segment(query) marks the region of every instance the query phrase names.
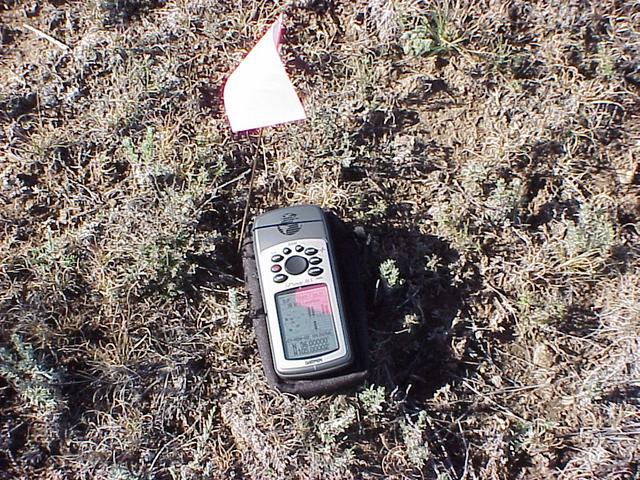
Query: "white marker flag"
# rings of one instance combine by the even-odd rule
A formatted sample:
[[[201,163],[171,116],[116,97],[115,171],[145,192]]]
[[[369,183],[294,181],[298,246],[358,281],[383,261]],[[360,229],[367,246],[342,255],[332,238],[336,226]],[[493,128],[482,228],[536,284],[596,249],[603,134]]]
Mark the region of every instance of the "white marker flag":
[[[306,118],[303,107],[287,74],[279,54],[282,25],[281,15],[230,76],[225,84],[223,96],[226,112],[233,132],[249,130],[299,120]]]

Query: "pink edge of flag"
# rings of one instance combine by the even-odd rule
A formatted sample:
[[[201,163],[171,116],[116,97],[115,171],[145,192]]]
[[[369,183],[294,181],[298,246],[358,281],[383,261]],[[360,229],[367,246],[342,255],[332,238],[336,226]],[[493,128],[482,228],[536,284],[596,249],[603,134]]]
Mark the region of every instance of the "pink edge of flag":
[[[286,72],[278,51],[281,36],[282,16],[280,16],[258,42],[227,80],[223,95],[226,112],[233,132],[245,131],[288,122],[305,119],[306,115],[292,83]]]

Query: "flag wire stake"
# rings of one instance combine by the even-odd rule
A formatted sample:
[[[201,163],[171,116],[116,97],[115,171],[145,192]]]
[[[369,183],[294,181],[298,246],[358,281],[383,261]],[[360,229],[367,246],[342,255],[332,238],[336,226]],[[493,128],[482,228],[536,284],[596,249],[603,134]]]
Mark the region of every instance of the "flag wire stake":
[[[241,226],[239,238],[238,242],[237,251],[239,253],[242,247],[242,243],[243,241],[245,228],[251,202],[252,193],[255,181],[255,176],[257,161],[258,154],[256,153],[253,157],[252,167],[249,185],[249,192],[248,192]],[[263,129],[260,129],[258,134],[257,145],[258,149],[262,154],[263,159],[264,157],[264,150],[262,141],[262,137]],[[265,161],[266,166],[266,158]]]

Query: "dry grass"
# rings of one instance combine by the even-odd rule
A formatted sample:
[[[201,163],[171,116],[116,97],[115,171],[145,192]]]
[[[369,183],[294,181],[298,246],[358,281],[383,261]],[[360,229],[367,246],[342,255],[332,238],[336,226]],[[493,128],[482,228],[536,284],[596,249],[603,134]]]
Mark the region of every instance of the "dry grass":
[[[9,0],[0,7],[0,478],[198,479],[203,478],[594,478],[629,479],[639,476],[640,179],[640,5],[636,2],[482,2],[397,0],[276,2],[199,0],[148,0],[28,2]],[[271,391],[263,378],[250,322],[236,248],[253,156],[261,158],[251,212],[296,202],[316,202],[365,228],[371,242],[368,260],[372,371],[370,383],[348,394],[303,400]],[[279,11],[286,11],[288,27],[283,55],[310,117],[307,122],[266,129],[259,148],[255,134],[231,135],[218,95],[225,78]],[[70,48],[34,34],[34,27]]]

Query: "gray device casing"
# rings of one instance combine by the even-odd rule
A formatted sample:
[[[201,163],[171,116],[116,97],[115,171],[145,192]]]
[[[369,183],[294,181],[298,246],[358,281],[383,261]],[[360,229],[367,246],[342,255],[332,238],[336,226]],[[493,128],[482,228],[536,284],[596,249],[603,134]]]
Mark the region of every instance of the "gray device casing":
[[[336,264],[334,251],[324,213],[319,207],[311,205],[299,205],[266,212],[255,219],[252,230],[254,243],[254,249],[263,303],[267,319],[267,324],[275,371],[280,377],[293,379],[310,378],[326,374],[343,368],[351,364],[353,355]],[[337,341],[338,349],[332,352],[311,357],[292,360],[285,358],[283,341],[275,297],[277,293],[300,287],[323,284],[327,286]],[[311,247],[319,251],[316,256],[322,259],[322,274],[313,277],[305,273],[298,275],[289,275],[286,281],[279,283],[274,282],[274,274],[271,269],[273,255],[280,255],[288,247],[295,256],[297,245],[302,245],[305,249]]]

